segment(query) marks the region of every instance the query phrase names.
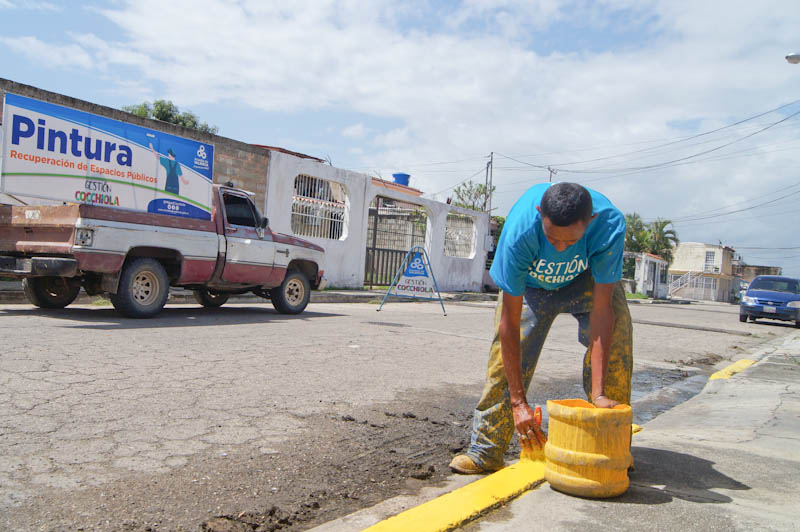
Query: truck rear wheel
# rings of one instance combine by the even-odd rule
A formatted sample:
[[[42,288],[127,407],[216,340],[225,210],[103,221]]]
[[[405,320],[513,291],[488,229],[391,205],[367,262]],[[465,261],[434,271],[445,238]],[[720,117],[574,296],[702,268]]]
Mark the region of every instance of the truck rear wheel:
[[[300,271],[290,271],[286,276],[280,286],[271,290],[271,300],[274,307],[277,311],[283,314],[299,314],[305,309],[310,299],[310,284],[304,273]]]
[[[169,281],[164,267],[156,260],[149,258],[136,258],[126,264],[120,277],[117,293],[110,296],[111,302],[116,310],[127,317],[136,318],[149,318],[155,316],[164,308],[169,292]]]
[[[75,300],[81,288],[79,279],[59,277],[34,277],[23,279],[22,283],[24,292],[30,303],[38,307],[51,309],[64,308]]]
[[[193,291],[195,300],[201,305],[205,307],[215,308],[223,305],[229,298],[229,294],[221,293],[204,289],[198,289]]]

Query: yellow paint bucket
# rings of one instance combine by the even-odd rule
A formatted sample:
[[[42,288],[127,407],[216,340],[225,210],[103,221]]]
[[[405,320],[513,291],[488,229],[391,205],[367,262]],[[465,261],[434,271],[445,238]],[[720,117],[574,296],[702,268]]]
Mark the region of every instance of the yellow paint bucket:
[[[583,399],[547,401],[549,417],[548,441],[545,447],[545,478],[556,490],[574,495],[591,498],[607,498],[617,496],[625,492],[630,484],[627,474],[628,467],[633,463],[630,451],[632,416],[632,408],[627,405],[618,405],[612,409],[598,408]]]

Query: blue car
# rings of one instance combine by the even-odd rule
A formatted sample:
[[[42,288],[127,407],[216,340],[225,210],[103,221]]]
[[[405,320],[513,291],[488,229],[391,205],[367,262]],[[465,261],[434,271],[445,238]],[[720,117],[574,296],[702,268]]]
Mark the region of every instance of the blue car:
[[[792,278],[780,276],[762,275],[753,279],[741,301],[739,317],[740,322],[745,322],[749,319],[754,322],[759,318],[765,318],[786,321],[794,321],[795,327],[800,328],[800,280]]]

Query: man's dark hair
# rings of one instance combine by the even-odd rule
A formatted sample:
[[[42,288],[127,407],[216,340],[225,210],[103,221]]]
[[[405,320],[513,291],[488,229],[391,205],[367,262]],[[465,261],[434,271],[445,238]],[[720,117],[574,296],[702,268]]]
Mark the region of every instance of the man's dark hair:
[[[580,221],[588,223],[591,218],[593,207],[591,197],[587,189],[576,183],[561,182],[550,186],[543,195],[540,206],[541,215],[546,217],[557,226],[568,226]]]

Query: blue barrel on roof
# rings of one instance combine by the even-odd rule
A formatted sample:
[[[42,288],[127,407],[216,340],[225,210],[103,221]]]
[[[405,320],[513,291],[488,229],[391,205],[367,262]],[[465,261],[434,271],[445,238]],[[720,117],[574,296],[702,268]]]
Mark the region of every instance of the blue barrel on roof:
[[[395,183],[405,186],[408,186],[409,184],[410,175],[406,173],[393,173],[392,175]]]

